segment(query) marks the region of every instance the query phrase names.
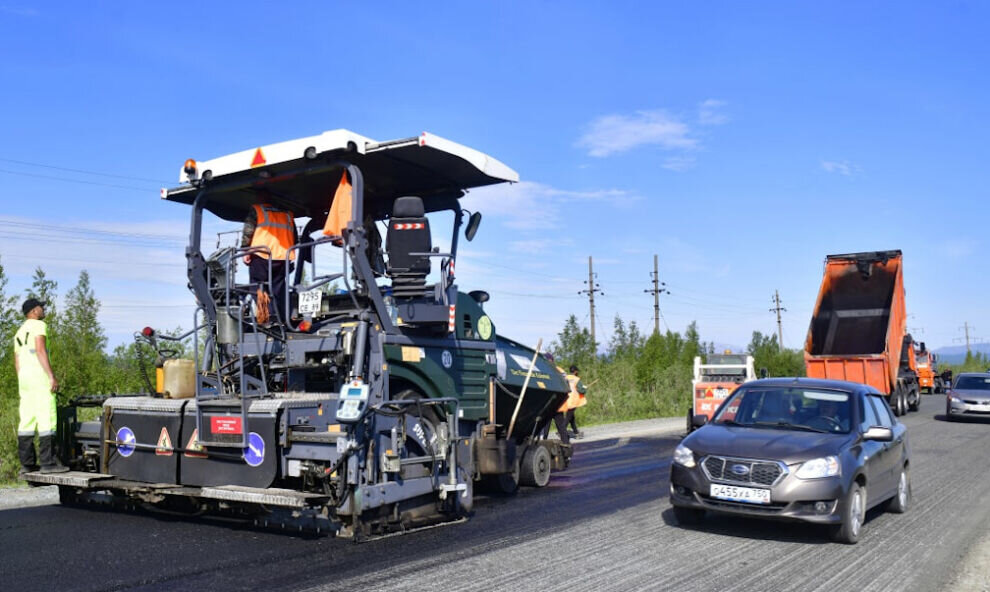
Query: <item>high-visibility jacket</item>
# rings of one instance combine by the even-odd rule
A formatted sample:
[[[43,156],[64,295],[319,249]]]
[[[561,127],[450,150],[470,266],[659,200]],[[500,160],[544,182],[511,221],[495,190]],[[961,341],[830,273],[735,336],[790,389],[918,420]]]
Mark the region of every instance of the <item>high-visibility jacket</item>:
[[[580,381],[579,377],[573,374],[567,374],[565,378],[568,383],[570,390],[567,400],[561,406],[558,410],[560,412],[565,412],[571,409],[575,409],[580,407],[586,405],[587,401],[585,396],[586,388]]]
[[[256,204],[253,206],[257,218],[257,222],[251,242],[250,247],[268,247],[274,260],[285,260],[289,249],[295,244],[295,225],[294,218],[291,213],[277,209],[267,204]],[[254,254],[263,258],[269,258],[267,253],[260,252]],[[293,250],[289,259],[294,260],[296,254]]]
[[[323,231],[325,236],[342,237],[342,231],[346,228],[351,216],[352,204],[352,187],[345,171],[335,192]]]

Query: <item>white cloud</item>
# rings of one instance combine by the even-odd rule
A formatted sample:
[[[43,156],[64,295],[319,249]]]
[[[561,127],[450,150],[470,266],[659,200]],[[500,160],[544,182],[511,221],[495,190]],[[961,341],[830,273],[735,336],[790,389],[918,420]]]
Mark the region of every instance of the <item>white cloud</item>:
[[[12,6],[4,5],[0,5],[0,12],[16,16],[27,17],[36,17],[40,15],[39,11],[33,8]]]
[[[964,258],[972,255],[976,252],[977,244],[974,240],[963,238],[957,238],[944,241],[937,246],[937,250],[944,255],[951,258],[958,259]]]
[[[509,248],[515,252],[535,255],[544,254],[555,247],[562,246],[572,245],[574,241],[564,238],[562,239],[531,239],[512,241],[509,242]]]
[[[680,172],[690,168],[696,163],[692,154],[703,147],[698,134],[687,122],[685,117],[678,116],[661,109],[636,111],[632,114],[609,114],[593,120],[576,143],[577,147],[586,148],[589,156],[601,158],[645,146],[655,146],[662,150],[675,153],[661,162],[660,166],[665,169]],[[698,104],[696,122],[697,126],[713,126],[725,124],[730,120],[723,110],[727,102],[715,99],[708,99]]]
[[[684,171],[693,167],[696,161],[694,157],[686,156],[675,156],[664,159],[661,165],[662,168],[673,171],[678,172]]]
[[[690,136],[690,128],[686,123],[662,110],[638,111],[631,115],[612,114],[603,116],[592,121],[584,135],[578,140],[577,145],[588,149],[589,156],[604,157],[645,145],[656,145],[665,150],[690,150],[696,148],[698,144],[697,140]]]
[[[473,189],[462,200],[464,207],[473,210],[481,210],[484,215],[501,219],[507,227],[518,230],[543,230],[561,227],[562,211],[568,204],[599,202],[626,206],[639,198],[623,190],[609,189],[582,191],[562,190],[540,183],[524,181],[513,184],[503,184]]]
[[[708,126],[717,125],[721,125],[727,123],[730,119],[721,110],[727,103],[723,100],[709,99],[702,102],[698,108],[698,124]]]
[[[821,160],[821,167],[825,172],[839,174],[845,176],[850,176],[861,171],[860,167],[844,160],[842,161]]]

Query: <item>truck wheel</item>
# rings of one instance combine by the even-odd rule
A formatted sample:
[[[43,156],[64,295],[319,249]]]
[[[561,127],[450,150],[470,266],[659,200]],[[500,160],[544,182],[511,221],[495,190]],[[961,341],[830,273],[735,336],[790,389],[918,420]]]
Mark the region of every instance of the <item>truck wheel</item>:
[[[834,541],[847,544],[857,544],[865,517],[866,503],[866,489],[854,481],[842,502],[842,519],[840,524],[832,527],[831,536]]]
[[[520,464],[519,473],[519,483],[522,485],[536,487],[543,487],[548,484],[550,477],[552,462],[551,456],[549,450],[544,446],[538,444],[529,447],[523,456]]]
[[[686,433],[689,434],[693,431],[693,409],[689,409],[687,412],[686,421]]]
[[[909,387],[908,394],[909,403],[908,404],[910,411],[918,411],[920,407],[921,399],[920,391],[916,384],[915,386]]]
[[[494,480],[494,484],[498,492],[509,495],[516,493],[519,487],[520,469],[520,463],[518,457],[511,473],[498,474]]]
[[[902,414],[901,407],[900,403],[901,397],[899,389],[895,389],[891,394],[889,400],[889,405],[893,413],[896,417],[900,417]]]

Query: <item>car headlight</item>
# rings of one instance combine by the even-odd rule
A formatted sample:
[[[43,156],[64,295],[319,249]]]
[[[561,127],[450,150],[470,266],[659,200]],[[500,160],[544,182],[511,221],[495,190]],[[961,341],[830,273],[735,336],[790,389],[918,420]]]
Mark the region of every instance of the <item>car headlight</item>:
[[[958,403],[962,403],[963,402],[961,398],[957,395],[954,393],[949,392],[948,396],[950,400]]]
[[[804,462],[795,474],[795,476],[801,479],[815,479],[836,476],[841,471],[837,456],[828,456],[823,458],[819,458]]]
[[[694,451],[680,443],[675,449],[673,456],[673,461],[676,463],[688,468],[692,468],[696,466],[693,452]]]

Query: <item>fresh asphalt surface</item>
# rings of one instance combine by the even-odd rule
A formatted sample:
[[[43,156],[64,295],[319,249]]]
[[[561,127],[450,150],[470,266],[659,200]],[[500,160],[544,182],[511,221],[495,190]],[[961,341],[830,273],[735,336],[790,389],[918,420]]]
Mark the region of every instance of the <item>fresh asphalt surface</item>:
[[[924,396],[922,411],[906,416],[912,457],[913,505],[904,516],[870,512],[858,546],[832,544],[821,527],[711,516],[701,526],[689,529],[676,526],[667,498],[670,455],[681,434],[628,436],[579,442],[570,470],[555,475],[547,489],[522,489],[516,496],[478,498],[471,521],[360,544],[329,538],[303,538],[225,523],[106,512],[53,505],[0,510],[0,590],[361,590],[566,590],[570,592],[608,590],[717,590],[721,591],[818,590],[939,590],[951,580],[961,558],[990,525],[990,419],[951,423],[943,421],[944,396]]]

